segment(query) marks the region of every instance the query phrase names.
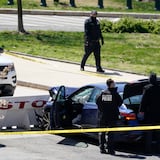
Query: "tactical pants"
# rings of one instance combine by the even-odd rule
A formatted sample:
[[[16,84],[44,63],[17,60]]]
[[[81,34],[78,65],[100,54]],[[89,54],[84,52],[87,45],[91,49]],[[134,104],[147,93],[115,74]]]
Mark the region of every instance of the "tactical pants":
[[[103,149],[101,150],[105,149],[105,144],[107,144],[108,152],[113,151],[115,147],[114,144],[115,143],[114,136],[114,132],[108,132],[107,137],[108,135],[107,140],[106,142],[106,132],[100,132],[99,135],[99,145],[100,149]],[[100,122],[100,126],[101,128],[110,127],[115,127],[116,125],[116,121],[114,121],[109,123],[105,125],[104,126],[104,122]]]
[[[145,152],[147,153],[151,153],[152,151],[152,141],[155,140],[156,142],[156,152],[160,154],[160,130],[154,131],[150,130],[152,131],[148,130],[150,131],[145,131]]]
[[[100,51],[101,47],[99,41],[95,42],[90,42],[89,44],[85,44],[84,48],[85,50],[85,54],[83,56],[81,63],[81,68],[84,68],[86,62],[88,58],[91,54],[93,51],[94,54],[96,66],[97,70],[101,70],[102,69],[101,66],[100,55]]]
[[[113,151],[114,149],[114,133],[112,132],[108,132],[107,136],[108,134],[108,139],[106,142],[106,132],[102,132],[100,133],[99,134],[99,146],[101,150],[105,149],[105,144],[107,144],[108,151]]]

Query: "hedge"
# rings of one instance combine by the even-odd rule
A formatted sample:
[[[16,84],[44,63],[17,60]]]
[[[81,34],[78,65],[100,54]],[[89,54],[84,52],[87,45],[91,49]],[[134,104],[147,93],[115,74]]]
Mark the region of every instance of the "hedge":
[[[137,19],[130,17],[124,17],[119,20],[120,21],[112,22],[108,20],[104,20],[104,19],[100,21],[101,23],[102,32],[121,33],[149,33],[160,34],[160,20],[147,20]]]

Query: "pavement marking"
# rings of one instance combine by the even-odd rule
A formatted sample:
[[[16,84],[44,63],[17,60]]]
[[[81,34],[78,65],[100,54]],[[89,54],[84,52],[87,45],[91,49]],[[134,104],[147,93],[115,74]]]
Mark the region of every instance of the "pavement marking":
[[[33,58],[25,55],[23,56],[24,55],[15,54],[9,51],[7,51],[7,53],[5,51],[6,56],[7,54],[13,56],[14,57],[16,57],[30,61],[36,62],[39,63],[46,64],[46,63],[36,59],[35,60],[33,56]]]
[[[81,71],[79,72],[83,73],[87,75],[91,75],[99,77],[108,77],[107,73],[99,73],[92,71]]]

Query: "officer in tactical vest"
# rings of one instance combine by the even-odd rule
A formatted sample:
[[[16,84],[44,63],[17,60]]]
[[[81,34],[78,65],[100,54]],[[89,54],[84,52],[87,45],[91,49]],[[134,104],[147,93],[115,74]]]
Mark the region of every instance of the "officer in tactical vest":
[[[101,93],[97,98],[96,104],[98,105],[99,126],[102,128],[107,127],[113,127],[115,126],[120,114],[119,113],[119,108],[122,104],[123,101],[122,100],[120,96],[117,91],[117,88],[115,87],[115,83],[112,79],[108,79],[106,83],[108,88]],[[113,132],[108,132],[108,140],[107,144],[108,152],[109,154],[113,155],[115,154],[114,145],[114,141]],[[99,138],[100,152],[103,153],[107,153],[105,149],[106,140],[105,137],[106,132],[101,132],[103,133],[99,133]]]
[[[104,71],[101,66],[100,51],[101,47],[100,43],[100,39],[101,41],[102,46],[104,44],[104,40],[101,32],[100,23],[97,19],[97,11],[92,11],[89,18],[85,20],[84,29],[84,35],[85,41],[84,48],[85,52],[82,59],[80,69],[82,71],[84,71],[84,67],[87,60],[91,53],[93,52],[94,54],[96,64],[97,72],[99,72],[103,73]]]

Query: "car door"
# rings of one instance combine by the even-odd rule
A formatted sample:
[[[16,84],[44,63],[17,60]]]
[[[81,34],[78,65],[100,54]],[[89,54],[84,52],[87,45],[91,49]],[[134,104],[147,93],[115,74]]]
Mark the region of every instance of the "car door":
[[[123,101],[126,106],[130,109],[132,109],[137,115],[139,108],[143,92],[144,86],[146,86],[148,83],[149,85],[149,83],[148,79],[142,79],[144,80],[139,80],[131,83],[127,83],[124,88],[123,97]]]
[[[101,92],[101,89],[99,89],[93,86],[89,86],[81,88],[78,92],[71,97],[72,101],[75,103],[79,103],[83,104],[83,107],[81,115],[81,124],[80,124],[83,128],[92,127],[96,127],[97,125],[97,106],[95,102],[96,100],[97,95]]]
[[[66,99],[66,91],[65,86],[60,86],[55,99],[54,103],[54,107],[53,107],[54,109],[52,113],[56,129],[57,128],[59,128],[64,127],[62,128],[70,127],[71,125],[70,114],[69,110],[70,111],[67,107],[69,106],[67,105],[66,104],[67,100]]]

